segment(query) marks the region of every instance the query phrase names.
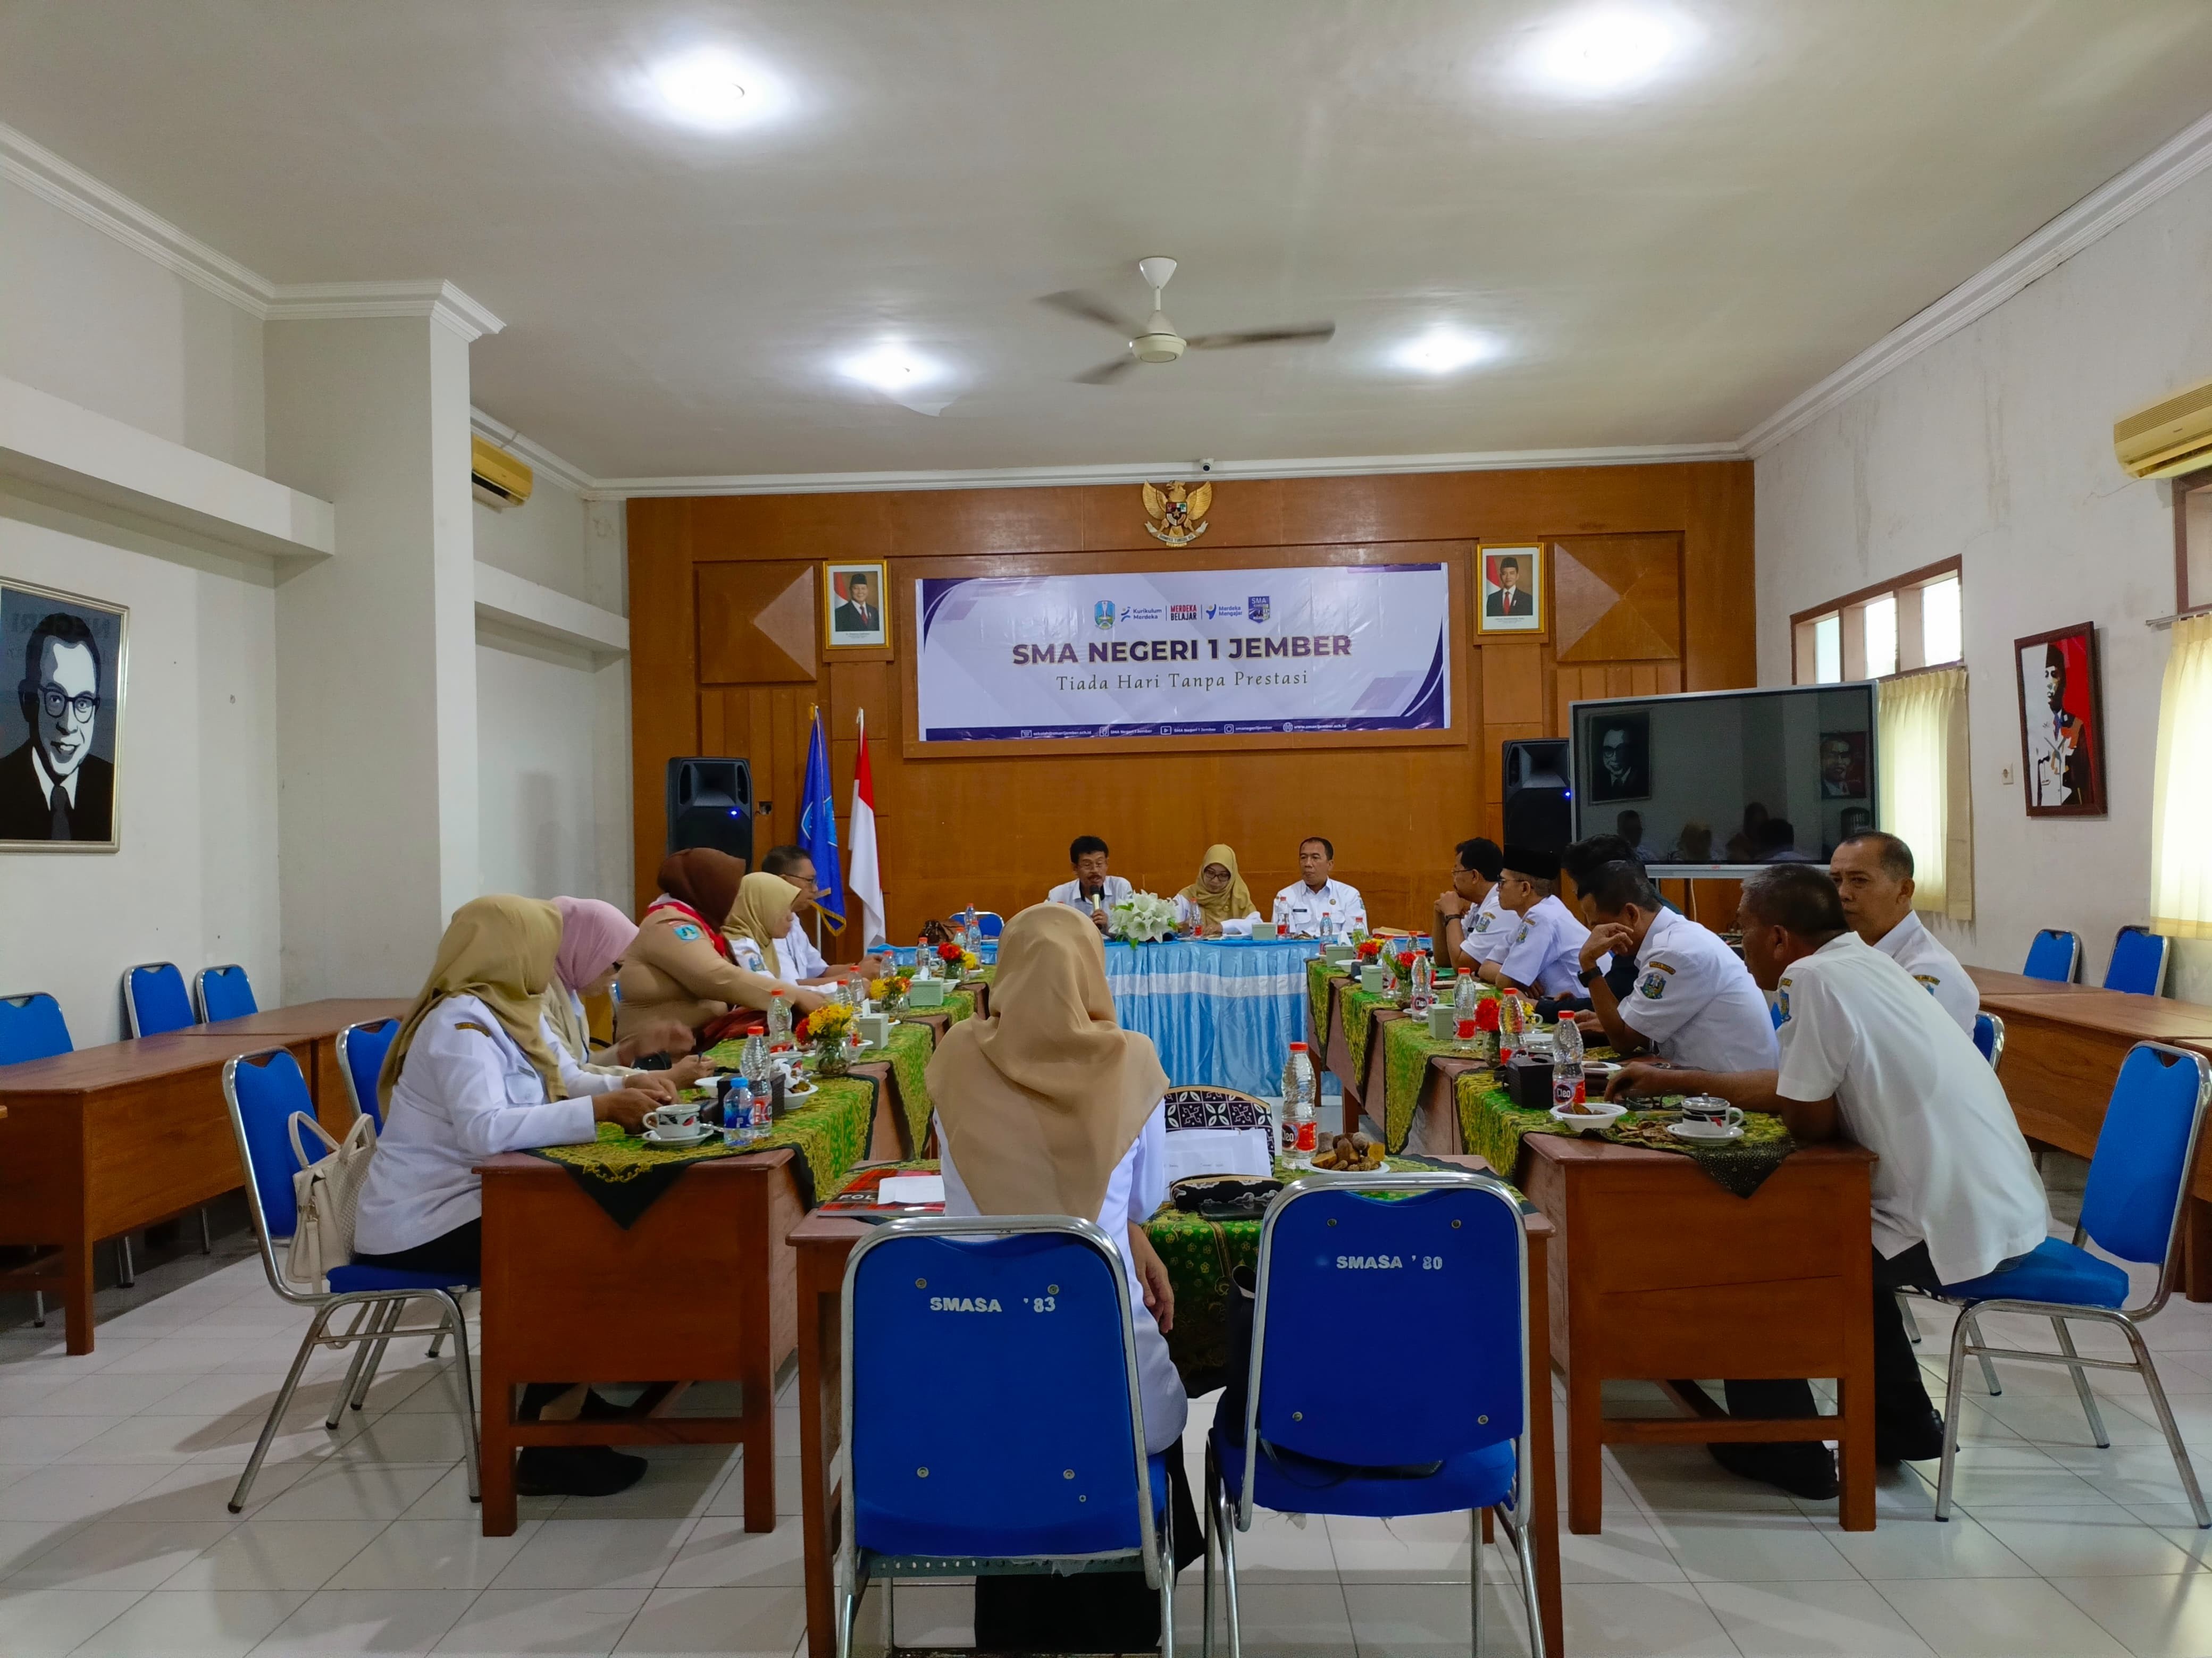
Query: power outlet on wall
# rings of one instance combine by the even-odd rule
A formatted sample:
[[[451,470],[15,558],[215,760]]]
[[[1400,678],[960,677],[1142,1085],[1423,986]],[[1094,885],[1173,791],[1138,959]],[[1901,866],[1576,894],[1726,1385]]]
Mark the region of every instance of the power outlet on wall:
[[[2009,786],[2014,783],[2014,769],[2010,764],[2005,764],[2000,768],[2001,782],[2005,786]]]

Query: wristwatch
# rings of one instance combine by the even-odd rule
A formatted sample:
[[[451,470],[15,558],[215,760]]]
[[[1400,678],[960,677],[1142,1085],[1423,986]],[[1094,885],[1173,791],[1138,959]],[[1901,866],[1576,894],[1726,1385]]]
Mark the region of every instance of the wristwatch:
[[[1597,980],[1604,976],[1601,969],[1595,965],[1589,968],[1580,970],[1577,975],[1578,982],[1587,989]]]

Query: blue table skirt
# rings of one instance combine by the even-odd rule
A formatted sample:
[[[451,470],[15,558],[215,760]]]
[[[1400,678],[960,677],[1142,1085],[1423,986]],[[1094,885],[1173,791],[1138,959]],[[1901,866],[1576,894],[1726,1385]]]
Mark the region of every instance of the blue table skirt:
[[[1309,1039],[1307,963],[1319,950],[1313,940],[1182,940],[1135,945],[1110,941],[1106,947],[1106,973],[1121,1027],[1152,1036],[1171,1084],[1224,1085],[1262,1096],[1278,1095],[1289,1043]]]

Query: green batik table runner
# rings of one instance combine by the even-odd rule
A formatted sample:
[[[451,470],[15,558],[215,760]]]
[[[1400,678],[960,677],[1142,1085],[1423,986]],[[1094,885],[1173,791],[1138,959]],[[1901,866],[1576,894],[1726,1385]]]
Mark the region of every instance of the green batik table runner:
[[[1306,963],[1314,1060],[1317,1073],[1326,1069],[1326,1052],[1328,1036],[1332,981],[1340,976],[1334,966],[1317,955]]]
[[[891,1025],[887,1054],[908,1133],[908,1145],[918,1153],[927,1143],[933,1108],[926,1082],[926,1073],[936,1040],[927,1026],[901,1021]],[[885,1057],[882,1050],[871,1050],[869,1059]]]
[[[742,1148],[726,1147],[715,1135],[697,1146],[678,1150],[657,1146],[625,1133],[617,1123],[599,1123],[592,1143],[535,1149],[531,1154],[562,1166],[618,1225],[627,1230],[696,1163],[783,1148],[793,1150],[793,1174],[803,1206],[813,1208],[818,1193],[840,1190],[851,1168],[867,1154],[879,1090],[872,1078],[850,1077],[817,1080],[816,1097],[778,1120],[769,1133]]]
[[[1393,1154],[1404,1151],[1431,1060],[1437,1057],[1467,1057],[1466,1050],[1454,1039],[1431,1036],[1425,1019],[1407,1017],[1382,1023],[1385,1070],[1385,1096],[1382,1114],[1386,1150]],[[1494,1165],[1504,1177],[1510,1177],[1510,1165]],[[1373,1101],[1365,1102],[1370,1114],[1375,1114]]]
[[[1618,1144],[1686,1156],[1718,1184],[1741,1198],[1750,1196],[1796,1147],[1778,1115],[1746,1112],[1743,1139],[1711,1145],[1688,1144],[1667,1132],[1668,1125],[1680,1119],[1679,1111],[1662,1104],[1655,1108],[1632,1111],[1605,1127],[1578,1131]],[[1462,1072],[1455,1080],[1455,1093],[1464,1151],[1483,1157],[1501,1178],[1510,1179],[1516,1165],[1522,1139],[1528,1133],[1570,1133],[1545,1111],[1517,1108],[1495,1081],[1494,1072]]]
[[[1355,1088],[1364,1085],[1367,1074],[1369,1048],[1376,1010],[1397,1010],[1396,1001],[1389,995],[1365,992],[1353,981],[1346,981],[1338,989],[1338,1005],[1345,1033]]]

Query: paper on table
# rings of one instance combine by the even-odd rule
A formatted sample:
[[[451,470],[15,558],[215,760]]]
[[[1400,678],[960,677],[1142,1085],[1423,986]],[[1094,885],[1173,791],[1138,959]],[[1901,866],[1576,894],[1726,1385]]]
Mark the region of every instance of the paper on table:
[[[946,1199],[943,1177],[938,1175],[888,1175],[879,1182],[877,1193],[877,1206],[942,1204]]]

